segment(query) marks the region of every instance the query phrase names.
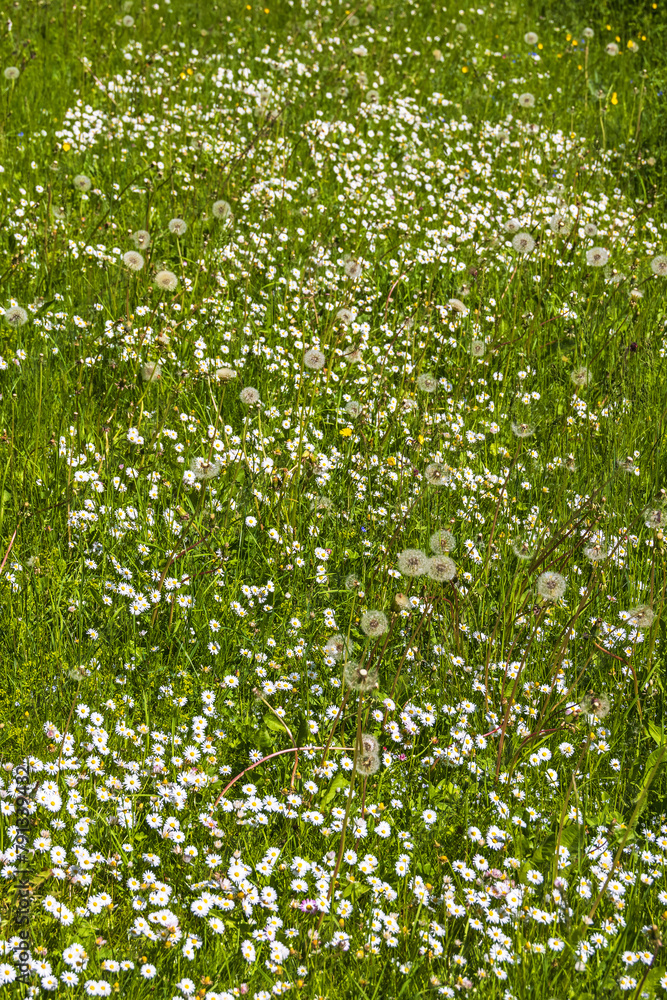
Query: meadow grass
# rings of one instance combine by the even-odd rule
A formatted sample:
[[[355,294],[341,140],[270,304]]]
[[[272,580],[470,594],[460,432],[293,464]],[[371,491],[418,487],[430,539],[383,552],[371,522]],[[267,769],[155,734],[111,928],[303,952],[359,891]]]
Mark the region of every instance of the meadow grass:
[[[663,996],[667,988],[665,629],[667,254],[665,104],[667,21],[661,4],[489,3],[470,8],[422,2],[145,3],[18,2],[2,9],[0,184],[3,301],[0,334],[0,644],[0,996],[179,998],[361,997],[602,998]],[[27,820],[21,811],[21,763],[30,768]]]

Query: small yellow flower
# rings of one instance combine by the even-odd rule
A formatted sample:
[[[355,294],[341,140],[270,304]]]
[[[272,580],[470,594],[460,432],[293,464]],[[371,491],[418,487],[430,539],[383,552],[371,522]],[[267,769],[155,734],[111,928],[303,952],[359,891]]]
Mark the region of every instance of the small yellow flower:
[[[63,150],[65,151],[69,151],[71,147],[71,146],[68,142],[64,142],[63,145]]]
[[[462,68],[462,72],[465,73],[469,72],[468,71],[468,67],[467,66],[463,66]]]
[[[395,457],[391,456],[387,458],[387,464],[392,467],[396,465],[396,461]]]
[[[617,94],[618,93],[614,92],[611,97],[611,104],[613,105],[617,105],[618,103],[618,99]]]
[[[351,428],[342,428],[340,431],[340,435],[344,437],[350,437],[352,433],[352,432]]]

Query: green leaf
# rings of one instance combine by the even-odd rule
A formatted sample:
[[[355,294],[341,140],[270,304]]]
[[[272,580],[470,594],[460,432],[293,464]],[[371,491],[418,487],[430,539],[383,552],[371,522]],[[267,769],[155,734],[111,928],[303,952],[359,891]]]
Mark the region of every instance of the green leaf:
[[[552,857],[555,849],[556,840],[556,836],[552,834],[544,841],[538,847],[533,856],[533,862],[541,862],[546,857]]]
[[[310,733],[304,711],[300,711],[298,715],[299,725],[297,735],[297,746],[302,746],[307,745],[310,740]]]
[[[338,774],[330,784],[325,794],[320,802],[320,807],[326,807],[334,798],[339,789],[349,787],[349,779],[343,774]]]
[[[641,785],[641,789],[645,787],[651,777],[651,773],[658,760],[661,759],[661,767],[667,762],[667,751],[664,750],[664,742],[650,754],[646,762],[644,769],[645,774]]]
[[[267,712],[263,718],[263,722],[266,728],[274,732],[286,733],[287,731],[285,726],[280,719],[276,718],[273,714]]]
[[[661,979],[665,975],[666,969],[664,965],[659,967],[654,967],[649,973],[644,984],[643,990],[646,989],[649,991],[651,996],[655,996],[655,991],[659,984]]]
[[[667,733],[652,722],[648,722],[647,726],[649,733],[658,746],[661,746],[667,739]]]
[[[262,726],[259,731],[257,736],[257,740],[260,749],[265,755],[273,750],[273,742],[269,733],[266,727]]]
[[[370,886],[364,885],[361,883],[356,882],[354,883],[350,883],[343,891],[342,895],[347,898],[352,896],[356,899],[361,896],[370,891]]]

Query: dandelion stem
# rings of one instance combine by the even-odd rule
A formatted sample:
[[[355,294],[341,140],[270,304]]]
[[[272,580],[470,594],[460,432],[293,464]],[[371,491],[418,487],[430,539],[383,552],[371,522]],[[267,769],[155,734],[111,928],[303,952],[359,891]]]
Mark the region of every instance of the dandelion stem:
[[[323,768],[326,762],[327,757],[333,738],[337,724],[343,712],[350,695],[349,689],[344,695],[343,699],[339,708],[336,716],[334,719],[330,735],[327,743],[324,749],[324,754],[319,768]]]
[[[578,758],[573,768],[571,780],[563,803],[554,853],[552,884],[552,891],[555,883],[558,866],[560,844],[568,803],[574,786],[576,773],[582,760],[586,756],[593,735],[589,732],[586,741]]]
[[[306,747],[292,747],[273,752],[260,760],[255,762],[236,775],[225,787],[219,794],[210,809],[211,812],[216,808],[221,799],[230,788],[241,778],[248,772],[275,757],[290,753],[297,753],[303,751],[322,750],[323,746],[315,747],[310,746]],[[350,752],[352,748],[346,747],[333,747],[332,750]]]
[[[82,676],[80,676],[76,691],[72,703],[61,742],[58,761],[58,768],[60,768],[64,745],[67,735],[75,706],[77,701],[82,680]]]
[[[525,664],[527,659],[529,650],[540,624],[540,619],[546,614],[547,608],[546,606],[540,610],[534,629],[524,653],[518,670],[516,675],[501,727],[501,732],[499,742],[496,765],[495,781],[497,782],[499,776],[502,757],[502,752],[509,719],[514,702],[515,693]]]
[[[363,693],[360,693],[357,711],[357,723],[354,756],[346,807],[341,830],[339,849],[334,870],[332,876],[327,898],[330,904],[333,897],[337,878],[341,865],[345,842],[346,830],[348,824],[359,755],[361,747],[362,727],[362,715]],[[322,911],[317,929],[319,931],[324,915]]]
[[[425,608],[421,618],[415,629],[410,637],[404,653],[400,661],[395,675],[390,694],[392,700],[402,668],[412,643],[417,637],[426,620],[427,614],[430,619],[435,606],[435,600],[430,607]],[[387,711],[384,718],[386,720]]]

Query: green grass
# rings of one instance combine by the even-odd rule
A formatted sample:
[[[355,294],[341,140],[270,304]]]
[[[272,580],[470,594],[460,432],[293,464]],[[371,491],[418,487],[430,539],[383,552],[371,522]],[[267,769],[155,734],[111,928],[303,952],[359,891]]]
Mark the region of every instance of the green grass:
[[[0,691],[0,996],[238,997],[325,997],[634,998],[664,996],[667,838],[665,705],[666,325],[665,103],[667,23],[661,5],[490,4],[466,10],[422,3],[224,5],[161,1],[150,5],[23,3],[4,9],[4,65],[20,72],[0,77],[0,235],[4,318],[0,332],[0,618],[4,676]],[[28,758],[33,771],[26,891],[16,877],[15,766]],[[23,986],[16,979],[19,895],[30,898],[31,973]],[[435,531],[454,536],[435,554]],[[412,576],[405,550],[419,551]],[[374,630],[364,613],[383,612]]]

